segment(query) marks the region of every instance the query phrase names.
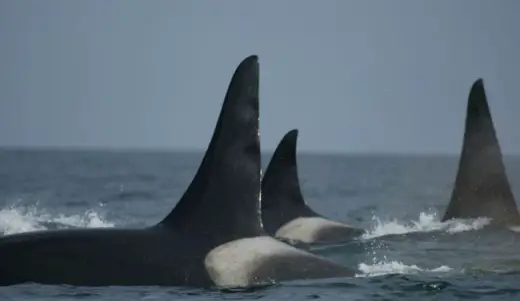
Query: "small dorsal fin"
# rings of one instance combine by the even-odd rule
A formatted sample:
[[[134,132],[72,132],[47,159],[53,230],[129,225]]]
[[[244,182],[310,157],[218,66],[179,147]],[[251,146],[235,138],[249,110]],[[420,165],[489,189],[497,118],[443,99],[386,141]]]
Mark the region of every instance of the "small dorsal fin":
[[[482,79],[477,79],[472,86],[468,99],[463,146],[454,188],[452,192],[451,199],[443,219],[489,217],[496,223],[505,224],[515,224],[519,222],[520,218],[507,176],[499,144],[494,127]]]
[[[261,205],[263,226],[267,233],[272,235],[283,225],[296,218],[303,217],[310,217],[321,216],[308,207],[302,194],[299,182],[296,153],[297,145],[298,130],[293,129],[284,136],[277,147],[269,163],[262,180],[262,198]]]
[[[286,133],[278,145],[267,167],[262,180],[262,208],[267,208],[280,205],[280,202],[287,202],[293,204],[305,204],[300,188],[298,176],[297,160],[296,155],[298,129],[293,129]]]
[[[211,140],[201,164],[190,185],[174,209],[159,225],[194,232],[202,232],[209,240],[212,234],[223,240],[228,240],[264,234],[260,219],[260,180],[261,175],[259,129],[259,65],[257,56],[253,55],[244,59],[237,68],[232,78]]]

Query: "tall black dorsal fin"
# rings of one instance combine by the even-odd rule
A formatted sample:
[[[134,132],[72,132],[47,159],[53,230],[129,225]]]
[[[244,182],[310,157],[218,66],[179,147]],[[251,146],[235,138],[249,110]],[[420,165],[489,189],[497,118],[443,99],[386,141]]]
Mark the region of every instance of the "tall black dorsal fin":
[[[296,153],[297,147],[298,130],[294,129],[285,134],[274,152],[262,179],[262,198],[261,205],[263,226],[266,231],[272,235],[283,225],[298,217],[311,217],[319,215],[306,205],[301,190],[299,182]]]
[[[230,240],[264,234],[260,220],[260,183],[261,177],[259,129],[259,65],[257,55],[252,55],[243,60],[236,70],[232,78],[209,146],[194,178],[179,202],[169,215],[162,221],[160,225],[188,231],[202,233],[209,239]]]
[[[452,192],[451,199],[443,219],[488,217],[493,219],[493,222],[501,224],[516,224],[520,222],[520,218],[507,176],[499,144],[494,127],[482,79],[478,79],[471,88],[468,100],[463,146],[454,188]]]

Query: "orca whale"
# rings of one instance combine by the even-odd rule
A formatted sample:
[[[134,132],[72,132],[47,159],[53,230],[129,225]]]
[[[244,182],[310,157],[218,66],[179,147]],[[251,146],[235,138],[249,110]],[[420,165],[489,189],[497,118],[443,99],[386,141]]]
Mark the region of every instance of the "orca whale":
[[[298,130],[294,129],[285,134],[276,149],[262,179],[262,199],[261,206],[262,222],[265,230],[271,235],[289,241],[308,243],[335,243],[347,241],[362,234],[363,230],[349,225],[328,219],[315,212],[306,204],[301,191],[298,176],[296,152],[297,144]]]
[[[10,235],[0,238],[0,285],[10,285],[29,282],[45,284],[62,284],[86,286],[133,285],[212,287],[242,287],[289,280],[354,276],[354,271],[323,258],[293,247],[269,236],[262,228],[260,217],[260,201],[261,175],[259,129],[259,65],[257,56],[253,55],[244,59],[237,68],[232,78],[212,137],[203,159],[191,183],[178,203],[168,215],[158,224],[143,229],[74,229],[34,232]]]
[[[471,218],[486,217],[491,219],[491,223],[505,225],[520,225],[520,217],[507,175],[487,99],[483,80],[479,78],[473,83],[468,98],[464,137],[455,183],[449,204],[442,220],[444,221],[456,218]]]

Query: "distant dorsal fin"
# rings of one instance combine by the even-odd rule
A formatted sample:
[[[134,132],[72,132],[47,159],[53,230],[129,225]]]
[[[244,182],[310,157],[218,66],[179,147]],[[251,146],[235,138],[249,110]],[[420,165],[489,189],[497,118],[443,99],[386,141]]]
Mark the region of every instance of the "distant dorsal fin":
[[[259,129],[259,65],[257,55],[252,55],[243,60],[236,70],[232,78],[209,146],[195,176],[190,185],[174,209],[159,225],[194,232],[199,236],[202,232],[206,239],[217,239],[228,240],[264,234],[260,219],[260,180],[261,175]]]
[[[482,79],[477,79],[471,88],[468,100],[463,146],[454,188],[452,192],[451,199],[443,219],[488,217],[493,219],[493,222],[503,224],[516,224],[520,222],[520,216],[509,183],[504,165],[501,151],[494,127]]]
[[[299,183],[296,153],[298,132],[297,128],[286,133],[278,145],[269,163],[262,180],[262,201],[261,205],[264,210],[274,206],[281,206],[281,202],[289,203],[292,205],[306,205],[302,195]]]

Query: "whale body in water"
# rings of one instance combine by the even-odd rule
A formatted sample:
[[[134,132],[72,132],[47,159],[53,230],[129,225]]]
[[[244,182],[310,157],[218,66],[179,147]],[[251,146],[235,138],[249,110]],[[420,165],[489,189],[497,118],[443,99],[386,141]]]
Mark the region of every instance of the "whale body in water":
[[[302,194],[299,182],[296,153],[297,145],[298,129],[293,129],[284,135],[277,147],[269,163],[262,180],[262,219],[263,225],[267,232],[273,236],[291,241],[309,243],[335,243],[344,242],[363,234],[364,230],[336,221],[328,219],[317,213],[306,204]]]
[[[520,217],[507,175],[501,150],[495,130],[484,86],[483,79],[477,79],[471,87],[468,99],[462,150],[455,182],[450,201],[442,220],[444,221],[456,218],[471,218],[486,217],[491,218],[491,223],[498,225],[515,226],[520,225]]]
[[[269,236],[262,227],[260,217],[260,179],[261,175],[259,131],[259,65],[257,56],[252,55],[243,60],[234,73],[210,142],[203,159],[191,183],[180,200],[170,213],[159,223],[150,227],[137,229],[77,229],[46,231],[9,235],[0,238],[0,285],[9,285],[28,282],[47,284],[64,284],[85,286],[134,285],[184,286],[203,287],[240,287],[289,280],[354,276],[354,271],[326,259],[295,248]]]

